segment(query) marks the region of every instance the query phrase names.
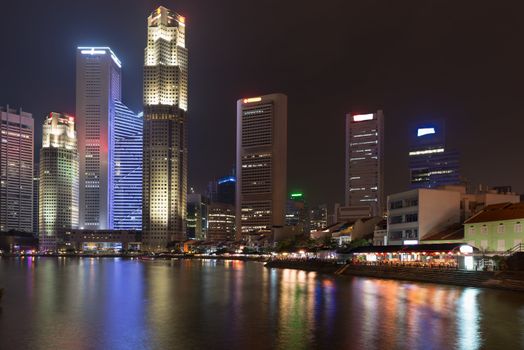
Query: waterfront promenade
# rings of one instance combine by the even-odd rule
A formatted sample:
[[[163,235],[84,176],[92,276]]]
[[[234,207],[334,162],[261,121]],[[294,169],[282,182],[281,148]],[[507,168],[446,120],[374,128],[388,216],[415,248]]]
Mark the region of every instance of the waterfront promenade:
[[[271,268],[288,268],[309,271],[314,271],[345,276],[357,276],[390,279],[445,284],[470,287],[489,288],[494,288],[524,292],[524,272],[496,271],[471,271],[459,270],[455,268],[435,267],[427,267],[404,265],[400,266],[388,265],[381,265],[341,263],[335,260],[305,259],[272,259],[266,263],[266,267]]]

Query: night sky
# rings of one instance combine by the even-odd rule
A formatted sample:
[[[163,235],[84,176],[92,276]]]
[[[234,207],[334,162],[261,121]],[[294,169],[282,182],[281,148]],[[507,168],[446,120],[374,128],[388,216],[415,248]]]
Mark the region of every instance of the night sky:
[[[189,50],[189,108],[190,156],[189,185],[203,191],[209,179],[228,174],[235,161],[236,99],[274,92],[286,93],[289,99],[288,190],[303,190],[311,204],[344,202],[344,136],[345,112],[363,113],[384,109],[386,136],[386,193],[408,189],[408,124],[437,118],[446,120],[449,145],[462,153],[462,174],[471,184],[510,185],[519,192],[524,192],[524,156],[522,149],[524,118],[524,38],[524,1],[388,1],[356,0],[292,1],[288,0],[238,1],[219,0],[157,1],[136,0],[44,1],[2,0],[0,6],[0,78],[0,104],[32,112],[37,126],[35,150],[41,147],[41,124],[45,115],[51,111],[75,114],[75,48],[79,45],[110,46],[123,63],[123,100],[132,110],[140,112],[142,97],[142,70],[148,15],[160,4],[187,16],[187,46]]]

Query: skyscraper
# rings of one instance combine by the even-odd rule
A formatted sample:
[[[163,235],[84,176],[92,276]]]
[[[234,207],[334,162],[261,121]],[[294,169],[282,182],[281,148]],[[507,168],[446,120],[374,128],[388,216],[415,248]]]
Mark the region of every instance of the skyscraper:
[[[187,238],[202,240],[205,240],[207,237],[208,219],[208,202],[206,198],[200,194],[196,193],[188,193],[187,210],[187,218],[186,222]]]
[[[33,232],[36,236],[38,234],[39,226],[39,163],[34,162],[34,166],[33,173],[34,173],[33,180]]]
[[[148,18],[148,34],[144,65],[144,128],[143,171],[143,250],[162,250],[172,241],[182,241],[185,237],[185,226],[187,198],[187,148],[186,115],[188,107],[187,85],[188,77],[188,51],[185,45],[185,17],[178,14],[164,7],[159,7]]]
[[[300,192],[295,192],[290,194],[289,198],[287,199],[286,210],[286,226],[290,226],[293,227],[293,232],[302,234],[310,232],[310,218],[308,206],[305,200],[304,194]]]
[[[133,174],[140,170],[140,158],[136,158],[134,164],[118,165],[120,155],[114,153],[126,149],[126,142],[135,143],[142,127],[142,120],[135,115],[122,103],[121,84],[121,62],[109,47],[78,47],[76,62],[76,112],[78,132],[78,146],[80,157],[80,227],[87,229],[110,229],[122,226],[123,218],[132,219],[124,227],[129,229],[141,227],[136,223],[141,221],[140,213],[136,210],[141,199],[136,197],[136,180],[120,182],[122,171],[129,171]],[[131,193],[128,203],[121,203],[119,195],[122,191]],[[127,149],[130,154],[136,154],[136,146],[130,146],[133,150]],[[133,173],[131,168],[137,170]]]
[[[29,232],[33,232],[33,182],[34,122],[31,114],[23,111],[18,112],[8,107],[0,109],[0,206],[0,231],[17,230]]]
[[[380,110],[374,113],[354,115],[347,114],[346,119],[346,146],[345,150],[346,156],[345,162],[346,168],[346,206],[357,211],[361,208],[370,208],[361,212],[368,212],[370,216],[380,216],[384,215],[384,162],[383,151],[384,129],[383,112]]]
[[[415,124],[411,129],[410,139],[411,143],[409,155],[410,176],[411,188],[435,188],[440,186],[449,185],[460,184],[459,165],[459,155],[458,151],[450,149],[446,146],[445,123],[442,119],[430,122]]]
[[[113,190],[110,193],[111,228],[117,230],[141,230],[142,226],[142,175],[143,137],[142,133],[143,129],[143,122],[142,115],[137,115],[131,111],[119,101],[115,101],[115,106],[116,110],[115,115],[114,131],[112,135],[110,156],[113,156],[110,160],[110,186]]]
[[[77,148],[77,137],[74,117],[52,112],[44,121],[43,130],[42,148],[40,152],[39,214],[39,238],[40,250],[57,250],[57,232],[61,229],[73,229],[78,227],[79,219],[79,158]]]
[[[285,214],[287,190],[287,96],[280,94],[272,94],[263,96],[237,100],[237,159],[236,215],[237,237],[247,239],[252,235],[271,235],[271,238],[277,241],[281,239],[285,222]]]

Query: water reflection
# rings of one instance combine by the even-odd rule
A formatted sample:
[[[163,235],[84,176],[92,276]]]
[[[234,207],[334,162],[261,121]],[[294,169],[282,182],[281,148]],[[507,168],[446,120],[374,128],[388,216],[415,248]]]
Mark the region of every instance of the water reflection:
[[[226,349],[269,349],[339,348],[354,349],[413,348],[436,349],[524,348],[524,296],[520,293],[362,278],[333,277],[306,271],[267,269],[258,263],[214,260],[181,260],[146,262],[118,259],[25,258],[21,259],[0,259],[0,286],[6,289],[0,321],[0,348],[63,349],[156,349],[160,348],[181,349],[201,348]]]

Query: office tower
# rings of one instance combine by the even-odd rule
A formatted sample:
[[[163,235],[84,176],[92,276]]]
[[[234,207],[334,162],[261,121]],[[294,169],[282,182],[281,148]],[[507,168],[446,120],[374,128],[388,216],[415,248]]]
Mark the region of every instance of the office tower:
[[[210,202],[225,203],[233,205],[235,204],[236,178],[234,175],[229,175],[209,182],[207,190],[207,196]]]
[[[192,193],[188,194],[187,205],[187,212],[186,229],[187,238],[201,240],[205,240],[207,236],[208,220],[208,202],[206,198],[200,194]]]
[[[115,115],[114,132],[112,133],[111,152],[109,179],[110,196],[111,228],[117,230],[141,230],[142,226],[142,175],[143,138],[142,134],[143,128],[142,114],[137,115],[131,111],[119,101],[115,101]]]
[[[345,161],[346,171],[346,207],[350,207],[352,212],[364,212],[366,216],[380,216],[384,215],[384,191],[383,187],[384,177],[384,159],[383,155],[384,131],[384,118],[382,110],[379,110],[375,113],[351,115],[349,113],[346,117],[346,146],[345,151],[346,157]]]
[[[299,233],[308,233],[310,224],[309,211],[303,193],[299,192],[295,192],[290,194],[286,204],[286,226],[290,226],[294,227],[292,232]]]
[[[187,91],[188,69],[188,52],[185,46],[185,18],[164,7],[160,7],[148,17],[148,38],[145,50],[144,75],[144,128],[143,171],[143,250],[163,250],[169,242],[185,240],[185,227],[187,194],[187,147],[186,116],[188,105]]]
[[[235,176],[229,176],[218,179],[217,184],[217,197],[216,201],[220,203],[225,203],[235,205],[236,178]]]
[[[440,186],[449,185],[460,184],[459,165],[459,155],[458,151],[448,149],[446,144],[445,129],[445,123],[442,119],[436,121],[416,124],[411,129],[410,140],[411,142],[409,156],[410,176],[411,188],[435,188]]]
[[[40,175],[39,198],[39,239],[40,251],[57,250],[57,234],[59,230],[77,228],[79,221],[79,159],[77,147],[77,137],[74,117],[58,113],[51,112],[44,122],[43,130],[42,148],[40,152]]]
[[[207,240],[217,241],[235,240],[235,230],[236,220],[235,207],[231,204],[215,202],[208,205],[208,221]]]
[[[4,108],[0,107],[0,135],[1,139],[0,148],[0,231],[16,230],[29,232],[33,232],[33,182],[34,128],[34,122],[31,114],[23,111],[18,112],[8,107]]]
[[[210,202],[219,202],[232,204],[234,205],[236,198],[235,191],[236,193],[236,182],[235,169],[233,169],[230,175],[224,176],[220,178],[209,181],[207,188],[206,195]]]
[[[310,212],[310,231],[314,231],[321,230],[325,229],[328,225],[328,218],[327,205],[323,204],[318,206],[311,209]]]
[[[39,224],[39,163],[34,162],[33,177],[33,233],[38,236]]]
[[[142,120],[134,115],[122,102],[121,85],[121,62],[109,47],[78,47],[76,62],[76,117],[78,132],[78,147],[80,158],[80,227],[87,229],[111,229],[123,222],[124,218],[136,217],[125,228],[139,228],[136,223],[142,220],[137,210],[136,185],[135,181],[118,183],[122,176],[118,171],[128,171],[117,164],[119,157],[116,153],[130,138],[129,143],[136,143],[137,134],[140,133]],[[133,197],[129,199],[129,205],[119,202],[118,191],[131,193]],[[140,158],[136,158],[135,165],[124,165],[139,169]]]
[[[241,99],[237,101],[237,160],[236,215],[237,237],[247,240],[253,235],[266,235],[277,241],[283,239],[283,228],[285,224],[285,215],[287,179],[287,96],[280,94],[270,94],[265,96]]]

